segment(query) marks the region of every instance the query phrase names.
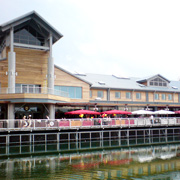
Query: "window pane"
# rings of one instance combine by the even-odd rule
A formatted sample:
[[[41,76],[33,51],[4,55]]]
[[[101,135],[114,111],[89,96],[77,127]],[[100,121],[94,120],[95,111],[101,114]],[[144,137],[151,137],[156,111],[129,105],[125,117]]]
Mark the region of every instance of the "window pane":
[[[16,84],[15,87],[15,92],[17,93],[21,93],[21,84]]]
[[[115,92],[115,98],[120,98],[120,92]]]
[[[166,100],[166,94],[162,94],[162,100]]]
[[[141,99],[141,93],[136,93],[136,99]]]
[[[77,99],[81,99],[82,97],[82,88],[80,87],[73,87],[76,89],[76,93],[75,98]]]
[[[168,100],[172,100],[172,95],[170,93],[168,96]]]
[[[92,98],[92,91],[90,89],[90,98]]]
[[[159,98],[159,94],[155,94],[155,100],[158,100]]]
[[[22,85],[22,91],[23,93],[27,93],[27,85]]]
[[[41,93],[41,87],[40,89],[41,85],[35,85],[35,93]]]
[[[55,94],[61,96],[66,97],[68,96],[69,98],[76,99],[81,99],[82,97],[82,88],[80,87],[62,86],[55,86]]]
[[[97,96],[101,98],[103,98],[103,91],[98,91]]]
[[[130,92],[126,92],[126,99],[131,99],[131,93]]]
[[[29,93],[33,93],[33,88],[34,90],[33,86],[34,85],[29,85]]]
[[[68,87],[68,90],[70,98],[75,98],[75,91],[74,87]]]

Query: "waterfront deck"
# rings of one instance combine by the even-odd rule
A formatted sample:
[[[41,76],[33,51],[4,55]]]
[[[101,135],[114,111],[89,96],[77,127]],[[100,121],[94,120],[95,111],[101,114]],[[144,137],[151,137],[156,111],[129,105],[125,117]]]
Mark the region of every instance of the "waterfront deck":
[[[155,118],[153,122],[151,122],[150,118],[99,118],[87,119],[83,118],[79,119],[49,119],[51,120],[43,119],[38,119],[24,120],[20,119],[12,120],[1,120],[0,123],[0,132],[6,132],[27,131],[42,131],[59,130],[57,131],[66,130],[76,130],[83,129],[81,130],[88,129],[95,129],[93,130],[99,129],[122,128],[120,129],[127,128],[139,128],[144,127],[142,128],[157,127],[167,127],[180,126],[180,117],[171,117],[167,118],[163,117],[164,118]]]

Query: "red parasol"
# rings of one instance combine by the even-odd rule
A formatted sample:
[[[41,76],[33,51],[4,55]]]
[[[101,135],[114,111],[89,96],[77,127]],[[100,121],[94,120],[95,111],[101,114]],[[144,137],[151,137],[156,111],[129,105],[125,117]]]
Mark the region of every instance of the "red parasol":
[[[78,110],[74,111],[66,112],[65,115],[69,115],[67,114],[71,115],[82,114],[89,114],[96,115],[100,115],[100,113],[95,111],[85,110]]]
[[[110,111],[105,111],[100,114],[133,114],[131,112],[118,110],[108,110]]]
[[[175,110],[175,114],[180,114],[180,110],[176,111]]]

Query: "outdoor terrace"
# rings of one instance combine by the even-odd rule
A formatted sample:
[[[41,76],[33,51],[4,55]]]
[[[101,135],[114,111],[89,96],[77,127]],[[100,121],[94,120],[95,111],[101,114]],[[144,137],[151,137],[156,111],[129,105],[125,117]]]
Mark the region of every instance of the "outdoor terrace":
[[[27,89],[27,87],[15,88],[15,91],[13,91],[8,88],[0,88],[0,99],[8,101],[9,100],[16,99],[20,98],[19,99],[29,98],[27,99],[50,99],[54,100],[65,101],[70,102],[69,93],[62,91],[48,88],[44,87],[38,87],[32,86],[31,88],[30,84]]]

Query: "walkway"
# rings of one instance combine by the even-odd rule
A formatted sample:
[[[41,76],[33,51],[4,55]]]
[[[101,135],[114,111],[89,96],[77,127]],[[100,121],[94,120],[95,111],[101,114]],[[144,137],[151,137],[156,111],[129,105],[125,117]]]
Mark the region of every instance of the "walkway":
[[[0,120],[0,132],[9,131],[7,132],[14,131],[33,131],[54,130],[58,130],[89,129],[95,129],[116,128],[133,128],[138,127],[136,128],[143,127],[156,127],[167,126],[165,127],[172,126],[180,126],[180,117],[170,117],[168,118],[156,118],[155,117],[154,122],[151,122],[150,118],[103,118],[84,119],[86,118],[78,119],[53,119],[49,120],[45,119],[38,119],[24,120],[20,119],[12,120]]]

